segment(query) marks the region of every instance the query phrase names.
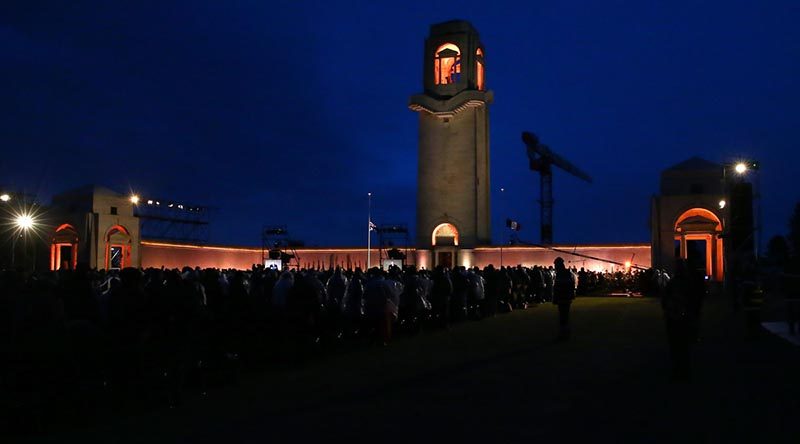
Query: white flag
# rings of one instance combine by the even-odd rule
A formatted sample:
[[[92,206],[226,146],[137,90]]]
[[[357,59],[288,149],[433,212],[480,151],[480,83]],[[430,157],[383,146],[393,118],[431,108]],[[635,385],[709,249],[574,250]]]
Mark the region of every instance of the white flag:
[[[377,228],[375,224],[371,221],[369,221],[369,231],[376,231]]]

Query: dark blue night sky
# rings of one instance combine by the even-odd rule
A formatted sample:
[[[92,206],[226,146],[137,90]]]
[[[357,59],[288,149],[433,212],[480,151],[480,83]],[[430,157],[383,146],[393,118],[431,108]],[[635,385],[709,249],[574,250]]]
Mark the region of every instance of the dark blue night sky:
[[[372,190],[375,222],[414,224],[416,195],[417,115],[406,107],[410,95],[421,91],[423,42],[430,24],[458,18],[473,22],[486,46],[487,85],[496,95],[490,110],[493,232],[497,242],[506,215],[521,220],[523,240],[538,241],[538,177],[529,171],[520,132],[535,131],[543,142],[594,177],[592,185],[555,171],[555,242],[562,243],[649,241],[649,199],[658,189],[658,172],[695,154],[720,163],[748,156],[759,160],[765,237],[785,232],[793,204],[800,200],[798,138],[800,7],[797,1],[729,1],[579,1],[313,2],[288,1],[146,2],[2,2],[0,9],[0,184],[26,190],[46,201],[54,193],[89,183],[216,207],[212,230],[212,242],[258,245],[262,224],[287,224],[293,235],[311,245],[358,245],[366,243],[366,193]]]

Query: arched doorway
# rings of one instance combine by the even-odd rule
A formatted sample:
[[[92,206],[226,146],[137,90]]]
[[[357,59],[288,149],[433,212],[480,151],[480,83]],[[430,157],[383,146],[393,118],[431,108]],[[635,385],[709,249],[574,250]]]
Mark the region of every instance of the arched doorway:
[[[435,227],[432,233],[432,244],[435,254],[435,266],[441,265],[448,268],[452,268],[456,258],[456,252],[459,242],[459,234],[457,229],[453,224],[447,223],[442,223]]]
[[[720,218],[710,210],[702,208],[691,208],[680,215],[674,224],[675,256],[689,260],[704,271],[705,275],[714,280],[721,281],[723,277],[723,242],[721,236],[723,228]]]
[[[105,237],[105,268],[109,270],[114,269],[121,269],[130,266],[131,242],[131,236],[128,230],[124,227],[120,225],[115,225],[108,230]]]
[[[51,242],[50,265],[50,270],[69,269],[74,270],[77,264],[79,238],[76,230],[71,224],[61,224],[55,231]]]

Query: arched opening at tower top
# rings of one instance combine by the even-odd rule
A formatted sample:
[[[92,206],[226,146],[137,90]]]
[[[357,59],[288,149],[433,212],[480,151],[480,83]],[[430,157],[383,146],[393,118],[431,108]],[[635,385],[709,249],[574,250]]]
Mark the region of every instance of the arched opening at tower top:
[[[436,85],[444,85],[456,83],[460,80],[461,70],[461,51],[457,45],[450,43],[445,43],[437,48],[434,57],[434,81]]]

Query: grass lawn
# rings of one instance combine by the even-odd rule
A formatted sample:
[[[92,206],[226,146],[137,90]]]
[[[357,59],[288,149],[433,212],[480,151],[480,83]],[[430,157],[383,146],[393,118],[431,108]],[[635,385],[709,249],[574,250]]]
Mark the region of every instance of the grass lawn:
[[[413,337],[402,337],[385,348],[364,348],[328,355],[299,366],[246,375],[237,386],[211,391],[206,397],[189,399],[182,408],[157,410],[97,427],[30,440],[53,442],[231,442],[307,441],[323,439],[398,442],[445,440],[516,442],[538,438],[588,442],[800,442],[800,349],[767,334],[748,339],[744,333],[744,321],[720,301],[710,300],[704,310],[701,341],[693,351],[695,377],[691,383],[672,383],[663,322],[658,299],[579,298],[573,306],[573,340],[555,343],[557,308],[546,304],[485,320],[454,325],[450,330],[432,330]]]

